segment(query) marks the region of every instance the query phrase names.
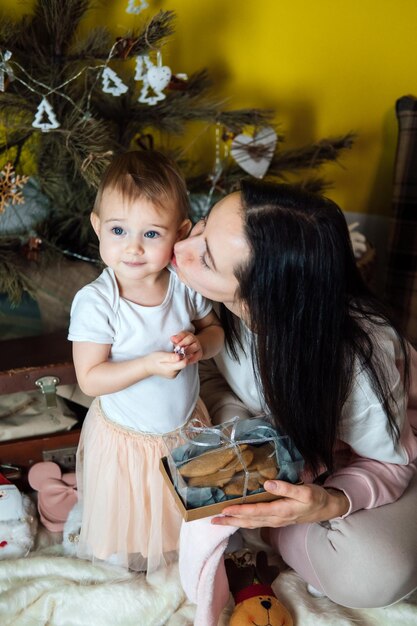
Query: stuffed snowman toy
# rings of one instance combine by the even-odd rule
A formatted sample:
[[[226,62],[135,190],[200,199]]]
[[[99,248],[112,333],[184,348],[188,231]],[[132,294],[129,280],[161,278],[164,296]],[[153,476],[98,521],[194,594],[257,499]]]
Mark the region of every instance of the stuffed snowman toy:
[[[0,559],[18,558],[28,554],[33,545],[37,526],[37,518],[35,512],[35,506],[28,496],[23,494],[4,476],[0,473]]]

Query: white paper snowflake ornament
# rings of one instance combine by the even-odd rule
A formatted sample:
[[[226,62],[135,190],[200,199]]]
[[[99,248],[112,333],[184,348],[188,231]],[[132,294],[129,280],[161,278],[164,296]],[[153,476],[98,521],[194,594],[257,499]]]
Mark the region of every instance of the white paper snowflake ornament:
[[[16,205],[24,204],[25,200],[21,190],[28,181],[28,177],[24,175],[23,176],[17,175],[11,162],[7,162],[0,172],[0,213],[3,213],[5,209],[9,204]]]
[[[39,129],[43,132],[47,132],[54,129],[58,128],[60,124],[57,119],[52,107],[46,98],[44,97],[41,102],[38,108],[33,121],[32,126]]]
[[[109,93],[115,96],[121,95],[127,92],[128,88],[116,73],[115,71],[108,67],[104,67],[102,74],[102,88],[105,93]]]
[[[129,0],[128,5],[126,9],[126,13],[134,14],[138,14],[143,10],[149,7],[148,1],[144,0]]]
[[[273,128],[269,127],[264,127],[253,136],[243,133],[236,136],[233,140],[231,146],[231,154],[235,160],[244,171],[257,178],[263,178],[268,169],[274,154],[275,148],[277,141],[277,135]]]

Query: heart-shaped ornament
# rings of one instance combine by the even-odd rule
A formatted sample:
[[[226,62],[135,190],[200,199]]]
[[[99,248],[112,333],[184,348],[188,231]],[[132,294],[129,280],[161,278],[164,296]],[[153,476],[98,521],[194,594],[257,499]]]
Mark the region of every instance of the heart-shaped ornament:
[[[277,141],[277,135],[273,128],[269,127],[264,127],[253,136],[243,133],[236,136],[233,140],[231,146],[231,154],[235,160],[244,171],[257,178],[263,178],[269,167],[274,153]]]
[[[167,87],[170,81],[172,73],[170,68],[167,66],[152,66],[148,71],[147,76],[147,80],[151,88],[156,92],[160,92]]]

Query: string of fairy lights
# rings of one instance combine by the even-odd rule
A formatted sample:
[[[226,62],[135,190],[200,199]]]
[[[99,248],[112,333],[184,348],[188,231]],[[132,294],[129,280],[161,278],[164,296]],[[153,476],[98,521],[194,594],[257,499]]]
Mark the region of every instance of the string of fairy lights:
[[[128,88],[115,70],[108,66],[114,55],[119,42],[115,42],[110,50],[105,63],[93,66],[89,65],[84,67],[58,86],[52,87],[32,77],[26,69],[12,59],[12,53],[8,50],[0,52],[0,91],[5,91],[5,78],[18,82],[34,93],[39,94],[41,99],[33,120],[32,126],[45,132],[57,129],[60,125],[48,97],[52,94],[66,99],[87,120],[91,115],[90,106],[92,93],[98,80],[101,80],[102,91],[117,97],[127,92]],[[134,80],[143,82],[138,101],[152,106],[167,97],[164,91],[171,79],[172,71],[167,65],[163,65],[161,50],[155,52],[156,59],[155,63],[149,54],[137,56],[136,60]],[[84,72],[93,72],[97,73],[97,80],[93,81],[86,98],[86,106],[85,111],[63,91],[66,86],[80,77]],[[184,73],[176,76],[183,80],[188,79]]]

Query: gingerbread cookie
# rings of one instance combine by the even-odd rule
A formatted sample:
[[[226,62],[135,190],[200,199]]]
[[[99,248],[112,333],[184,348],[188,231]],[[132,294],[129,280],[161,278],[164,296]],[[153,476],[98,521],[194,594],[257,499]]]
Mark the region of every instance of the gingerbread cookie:
[[[208,487],[213,488],[217,487],[221,488],[228,483],[231,479],[233,475],[225,476],[221,474],[221,470],[212,474],[205,476],[197,476],[186,479],[188,487],[194,487],[203,488]]]
[[[227,465],[236,459],[236,453],[233,447],[229,448],[222,448],[204,453],[190,460],[179,468],[179,472],[184,478],[197,477],[204,477],[208,475],[213,474]],[[248,444],[243,444],[239,446],[241,453],[248,448]]]
[[[245,468],[246,469],[252,461],[254,454],[249,448],[242,450],[240,446],[241,454],[241,459],[237,458],[234,459],[224,467],[214,473],[203,476],[194,476],[188,478],[187,482],[190,487],[222,487],[230,481],[235,474]]]
[[[226,495],[241,496],[243,495],[244,486],[245,482],[245,472],[240,472],[235,474],[231,480],[224,486],[224,491]],[[254,491],[260,488],[260,484],[257,478],[249,477],[247,484],[247,491]]]
[[[248,471],[253,472],[259,472],[260,476],[266,479],[274,479],[278,474],[278,469],[273,447],[270,443],[266,443],[261,446],[256,447],[250,445],[250,449],[253,453],[253,459],[248,468]]]

